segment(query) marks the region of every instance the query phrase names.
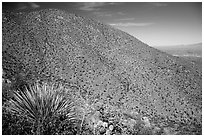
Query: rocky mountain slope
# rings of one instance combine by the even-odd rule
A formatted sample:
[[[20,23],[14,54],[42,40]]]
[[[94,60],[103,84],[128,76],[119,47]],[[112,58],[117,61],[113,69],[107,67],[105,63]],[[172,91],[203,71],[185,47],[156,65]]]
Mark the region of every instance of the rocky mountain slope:
[[[76,90],[80,96],[90,104],[101,107],[107,106],[111,106],[124,111],[132,112],[136,112],[153,119],[159,117],[178,123],[197,125],[202,125],[202,72],[196,65],[182,60],[155,49],[149,46],[132,36],[126,33],[94,20],[82,17],[62,11],[53,9],[47,9],[28,13],[15,13],[7,12],[3,13],[2,18],[3,25],[2,26],[2,66],[5,79],[9,79],[13,83],[19,83],[15,86],[20,86],[20,84],[31,83],[38,80],[47,80],[56,81],[61,80],[76,86],[82,90]]]

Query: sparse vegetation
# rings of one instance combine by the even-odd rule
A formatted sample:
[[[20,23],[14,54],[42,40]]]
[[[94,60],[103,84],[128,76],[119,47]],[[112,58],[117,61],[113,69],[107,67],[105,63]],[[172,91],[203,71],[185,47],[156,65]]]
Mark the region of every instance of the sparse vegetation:
[[[5,113],[3,113],[4,118],[5,118],[3,122],[5,126],[9,124],[13,125],[15,123],[11,123],[5,120],[11,120],[5,117],[10,117],[14,116],[14,119],[19,122],[16,122],[16,123],[26,121],[27,125],[32,125],[30,128],[34,134],[60,134],[64,129],[61,128],[68,128],[63,126],[66,126],[64,125],[71,127],[74,125],[77,119],[76,119],[74,102],[70,96],[66,91],[66,89],[61,85],[49,84],[43,83],[45,84],[41,84],[37,83],[33,85],[25,88],[25,90],[21,91],[22,90],[17,90],[13,91],[13,98],[11,99],[4,105]],[[11,134],[8,131],[7,134]],[[10,129],[13,130],[15,129]]]
[[[66,88],[61,84],[36,83],[27,87],[26,87],[24,91],[17,90],[13,91],[12,98],[6,100],[3,105],[2,122],[3,135],[14,134],[12,135],[19,134],[38,134],[51,135],[49,134],[57,135],[71,135],[75,134],[84,135],[145,135],[178,134],[192,134],[192,132],[195,134],[201,134],[201,131],[200,131],[194,127],[180,124],[180,125],[177,124],[172,126],[172,123],[168,124],[168,121],[152,121],[151,117],[144,116],[136,112],[128,113],[114,107],[110,107],[106,106],[106,111],[103,106],[101,107],[96,107],[85,104],[83,106],[83,118],[77,115],[77,110],[82,109],[81,106],[76,106],[73,100],[71,95],[67,92]],[[165,122],[165,124],[161,124]]]
[[[126,33],[109,26],[93,20],[55,9],[41,9],[43,10],[32,12],[26,12],[21,14],[9,12],[2,15],[2,65],[5,80],[9,80],[7,84],[3,84],[3,134],[80,134],[84,135],[93,134],[180,134],[201,134],[202,126],[202,72],[196,65],[192,67],[191,63],[182,60],[152,48],[135,38]],[[61,85],[56,81],[64,81]]]

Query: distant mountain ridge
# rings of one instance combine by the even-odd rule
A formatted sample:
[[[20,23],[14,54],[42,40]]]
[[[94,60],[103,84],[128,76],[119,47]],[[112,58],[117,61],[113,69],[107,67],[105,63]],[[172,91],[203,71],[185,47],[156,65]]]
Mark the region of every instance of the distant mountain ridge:
[[[156,46],[154,47],[160,50],[175,56],[189,56],[202,57],[202,43],[194,43],[196,44],[180,45],[174,45],[160,46]]]
[[[43,10],[20,14],[9,12],[3,13],[2,18],[2,68],[5,73],[4,77],[15,83],[22,81],[30,83],[40,80],[44,81],[49,80],[54,81],[61,80],[72,83],[78,86],[82,90],[76,90],[76,95],[79,95],[90,104],[108,109],[108,107],[113,107],[130,112],[136,112],[142,115],[157,119],[158,117],[178,123],[189,125],[202,125],[202,71],[194,64],[189,63],[153,48],[145,44],[136,38],[122,31],[116,29],[110,26],[96,21],[63,11],[54,9]]]

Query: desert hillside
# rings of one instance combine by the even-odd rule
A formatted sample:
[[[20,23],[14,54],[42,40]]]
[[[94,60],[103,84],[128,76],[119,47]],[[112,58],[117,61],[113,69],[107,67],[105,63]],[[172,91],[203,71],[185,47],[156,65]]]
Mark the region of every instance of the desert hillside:
[[[156,124],[156,121],[167,121],[173,123],[173,129],[175,124],[185,126],[192,125],[193,129],[201,130],[202,118],[202,70],[195,64],[183,60],[160,51],[149,46],[132,36],[124,32],[107,25],[91,19],[68,13],[67,12],[53,9],[47,9],[26,13],[20,13],[4,12],[2,16],[2,60],[3,78],[11,81],[13,88],[20,88],[27,84],[31,84],[37,81],[44,81],[61,82],[73,88],[73,98],[79,99],[78,103],[79,107],[84,108],[86,104],[96,111],[103,109],[103,113],[113,110],[118,112],[131,114],[135,113],[149,118],[151,122]],[[189,131],[189,134],[195,131]]]

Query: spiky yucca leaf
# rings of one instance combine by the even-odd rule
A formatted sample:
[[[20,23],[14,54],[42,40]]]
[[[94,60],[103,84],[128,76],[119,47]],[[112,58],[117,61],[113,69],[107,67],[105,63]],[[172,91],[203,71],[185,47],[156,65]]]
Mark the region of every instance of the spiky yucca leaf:
[[[60,84],[57,85],[53,84],[45,84],[47,83],[42,84],[36,83],[32,86],[27,87],[29,88],[25,88],[25,91],[14,91],[14,98],[10,101],[8,109],[12,112],[13,112],[20,116],[27,117],[30,121],[31,122],[39,122],[39,120],[41,124],[49,118],[55,116],[59,114],[65,114],[68,120],[71,120],[75,118],[74,106],[74,102],[66,92],[66,89]]]

